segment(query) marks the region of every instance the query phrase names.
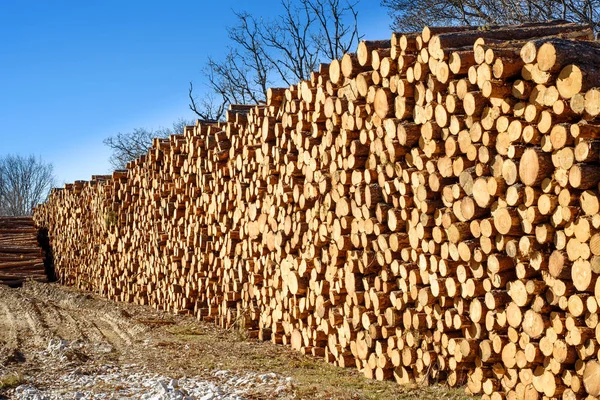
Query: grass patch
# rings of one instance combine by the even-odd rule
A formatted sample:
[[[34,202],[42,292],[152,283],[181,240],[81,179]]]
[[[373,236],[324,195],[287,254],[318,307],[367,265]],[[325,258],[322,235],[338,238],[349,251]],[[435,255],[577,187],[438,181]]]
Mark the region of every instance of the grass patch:
[[[174,335],[183,337],[188,336],[200,336],[205,334],[200,326],[194,325],[176,325],[168,328],[166,331]]]
[[[136,322],[140,323],[147,326],[159,326],[170,325],[174,325],[176,322],[172,320],[162,319],[137,319]]]
[[[18,374],[8,374],[10,375],[5,375],[0,377],[0,389],[9,389],[14,388],[26,382],[22,375]]]
[[[202,359],[202,365],[210,369],[224,369],[241,372],[245,371],[272,372],[293,378],[294,394],[298,399],[362,399],[369,400],[388,399],[411,400],[423,399],[430,400],[471,400],[475,398],[466,394],[462,388],[452,389],[442,384],[426,386],[416,384],[401,386],[390,380],[381,382],[365,378],[360,372],[353,368],[344,369],[327,363],[322,359],[303,355],[287,347],[245,338],[235,329],[227,331],[200,323],[189,325],[180,325],[167,328],[170,333],[175,334],[180,343],[195,344],[198,352],[192,359]]]
[[[276,345],[268,341],[260,341],[250,338],[241,321],[228,329],[222,329],[210,323],[185,317],[171,319],[174,324],[154,323],[154,317],[144,316],[149,325],[154,325],[152,331],[157,352],[145,352],[143,364],[154,367],[159,366],[156,371],[172,377],[199,376],[209,380],[215,379],[212,373],[216,370],[228,370],[235,374],[243,374],[249,372],[264,373],[273,372],[279,375],[292,378],[291,398],[310,400],[363,400],[389,399],[408,400],[473,400],[476,398],[466,394],[463,388],[450,388],[441,381],[434,385],[428,386],[416,384],[402,386],[391,380],[382,382],[365,378],[362,373],[354,368],[343,368],[327,363],[322,359],[303,355],[287,346]],[[254,397],[248,394],[248,398],[261,399],[265,396]]]

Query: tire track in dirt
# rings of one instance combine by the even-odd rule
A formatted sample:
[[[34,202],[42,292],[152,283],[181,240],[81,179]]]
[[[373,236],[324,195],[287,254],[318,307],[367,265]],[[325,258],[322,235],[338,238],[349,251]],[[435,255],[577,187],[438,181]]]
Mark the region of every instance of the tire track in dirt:
[[[30,298],[24,298],[21,293],[17,292],[16,289],[11,289],[4,287],[0,293],[0,307],[3,311],[5,317],[1,319],[4,325],[3,331],[8,331],[5,334],[9,340],[8,342],[19,347],[23,344],[23,339],[34,340],[41,343],[40,336],[43,334],[45,322],[41,320],[34,306],[37,300]],[[4,301],[4,299],[9,299],[12,301]]]
[[[266,343],[255,344],[243,342],[235,332],[222,331],[212,325],[198,322],[193,318],[169,314],[146,307],[107,301],[97,296],[59,285],[26,282],[22,288],[12,289],[0,286],[0,376],[21,376],[44,393],[57,393],[58,398],[74,398],[72,394],[82,392],[92,382],[91,390],[115,393],[129,387],[147,391],[152,389],[140,384],[140,378],[149,375],[156,381],[158,375],[176,379],[193,376],[211,383],[224,379],[213,374],[225,370],[264,373],[279,372],[274,368],[280,368],[287,377],[290,363],[281,356],[282,348],[272,348]],[[251,398],[278,398],[278,384],[265,384],[261,379],[260,385],[251,390]],[[302,369],[302,376],[319,371],[310,386],[320,381],[320,367],[310,365],[309,369]],[[0,389],[0,397],[17,398],[14,391]],[[290,357],[294,364],[300,364],[300,355],[294,352]],[[339,398],[350,398],[345,391]],[[271,390],[266,395],[263,388]],[[106,396],[85,398],[110,398]],[[248,385],[245,377],[243,386]]]
[[[129,315],[111,305],[103,304],[99,307],[98,301],[83,295],[58,290],[50,285],[27,285],[20,289],[0,288],[0,346],[11,348],[31,347],[38,349],[46,348],[50,339],[79,340],[90,343],[106,342],[119,351],[132,346],[143,336],[147,329],[143,324],[137,322]],[[26,344],[19,339],[26,338]]]
[[[63,292],[58,298],[50,287],[38,287],[27,287],[23,288],[25,294],[31,297],[39,307],[44,319],[49,327],[49,333],[51,337],[56,337],[67,340],[71,340],[82,339],[89,342],[102,341],[106,338],[103,333],[93,322],[96,312],[88,301],[86,305],[85,297],[80,295],[73,295]]]
[[[113,346],[117,350],[122,350],[124,346],[125,346],[131,343],[128,343],[110,327],[110,325],[100,320],[92,321],[94,328],[103,336],[104,340]]]
[[[53,300],[47,303],[51,311],[47,311],[53,314],[60,318],[62,324],[69,327],[69,333],[61,335],[62,338],[67,339],[71,339],[72,337],[81,338],[84,340],[92,342],[97,341],[101,341],[103,337],[93,326],[87,319],[77,319],[73,317],[74,312],[65,312],[65,309],[56,304]]]
[[[86,339],[87,337],[86,333],[81,328],[77,322],[70,318],[70,313],[60,307],[56,306],[53,301],[36,301],[34,308],[36,308],[41,325],[45,327],[46,331],[41,337],[46,341],[52,338],[56,338],[68,340],[79,339]]]
[[[133,337],[126,332],[126,331],[122,329],[114,322],[110,316],[105,316],[99,318],[112,333],[115,336],[126,345],[131,345],[133,342]]]
[[[24,301],[21,305],[22,314],[24,315],[28,325],[28,329],[23,333],[31,335],[39,346],[44,346],[47,342],[46,338],[49,333],[50,329],[39,308],[36,301],[33,299],[24,299]]]
[[[14,317],[7,305],[0,302],[0,342],[4,343],[3,345],[0,343],[7,350],[11,350],[20,348],[21,342],[15,328],[15,322]]]
[[[38,299],[33,297],[27,296],[15,289],[6,289],[14,291],[5,297],[13,300],[9,302],[5,301],[0,303],[3,307],[6,313],[10,315],[8,323],[16,333],[19,338],[27,338],[28,341],[33,341],[34,346],[39,347],[46,346],[48,338],[55,336],[51,322],[55,318],[46,318],[43,308],[45,308],[44,303],[40,303]]]

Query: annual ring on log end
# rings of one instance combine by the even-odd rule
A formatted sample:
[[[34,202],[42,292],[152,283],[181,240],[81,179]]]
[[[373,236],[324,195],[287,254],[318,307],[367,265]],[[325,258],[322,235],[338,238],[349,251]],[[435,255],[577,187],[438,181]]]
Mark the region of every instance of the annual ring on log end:
[[[503,208],[498,210],[494,214],[494,225],[499,233],[504,235],[514,230],[513,228],[519,224],[518,217],[513,214],[507,209]]]
[[[540,182],[545,178],[544,173],[546,169],[543,164],[548,164],[548,160],[540,157],[540,153],[531,148],[524,151],[519,164],[519,176],[523,184],[529,186],[533,186]]]

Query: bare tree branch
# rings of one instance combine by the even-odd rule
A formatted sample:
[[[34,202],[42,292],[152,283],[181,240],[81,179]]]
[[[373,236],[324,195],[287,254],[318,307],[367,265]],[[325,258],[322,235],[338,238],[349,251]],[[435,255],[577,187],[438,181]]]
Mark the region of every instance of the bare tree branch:
[[[207,97],[201,99],[199,104],[196,103],[196,99],[193,94],[193,83],[190,81],[188,94],[190,102],[189,107],[202,121],[209,122],[215,122],[221,119],[224,114],[227,99],[223,98],[219,105],[214,99],[214,97],[211,92]]]
[[[546,21],[552,19],[563,19],[592,25],[597,36],[600,26],[600,0],[457,0],[382,0],[381,4],[389,9],[390,14],[394,19],[392,28],[401,31],[419,31],[426,25],[469,25],[504,24]]]
[[[225,110],[229,104],[258,104],[265,101],[268,87],[272,85],[289,85],[300,80],[310,79],[310,75],[322,62],[341,57],[357,45],[360,38],[358,31],[358,13],[355,8],[357,3],[350,0],[280,0],[284,11],[273,20],[265,21],[246,12],[235,12],[238,21],[237,25],[229,29],[229,37],[232,43],[224,60],[220,61],[210,57],[203,72],[210,92],[200,101],[193,95],[193,85],[189,89],[190,109],[202,118],[209,116],[219,119],[225,114],[221,110]]]
[[[112,150],[112,154],[109,160],[112,166],[116,169],[125,169],[127,164],[132,161],[147,153],[152,143],[152,138],[164,138],[170,135],[183,133],[184,127],[188,125],[194,125],[194,122],[183,119],[179,119],[173,123],[172,128],[160,128],[155,130],[151,130],[143,128],[135,128],[132,132],[122,133],[107,138],[102,142]]]

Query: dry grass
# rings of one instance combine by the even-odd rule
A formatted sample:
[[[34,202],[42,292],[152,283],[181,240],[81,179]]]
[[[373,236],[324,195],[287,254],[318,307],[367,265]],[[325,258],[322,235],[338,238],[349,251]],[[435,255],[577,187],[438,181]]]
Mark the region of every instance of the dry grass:
[[[14,388],[26,382],[25,381],[25,380],[21,374],[7,374],[9,375],[0,376],[0,389],[9,389]]]
[[[401,386],[392,381],[379,382],[366,378],[353,368],[344,369],[327,363],[321,359],[305,356],[287,347],[275,345],[269,342],[263,342],[247,339],[242,332],[221,330],[208,324],[195,323],[179,324],[166,328],[167,332],[173,335],[178,343],[187,345],[193,355],[189,354],[194,360],[202,359],[202,364],[209,369],[224,369],[235,371],[273,372],[294,378],[295,395],[301,399],[404,399],[408,400],[421,399],[441,400],[446,399],[461,400],[474,399],[466,394],[462,388],[452,389],[440,384],[429,386],[410,385]],[[201,354],[193,354],[196,348]]]

